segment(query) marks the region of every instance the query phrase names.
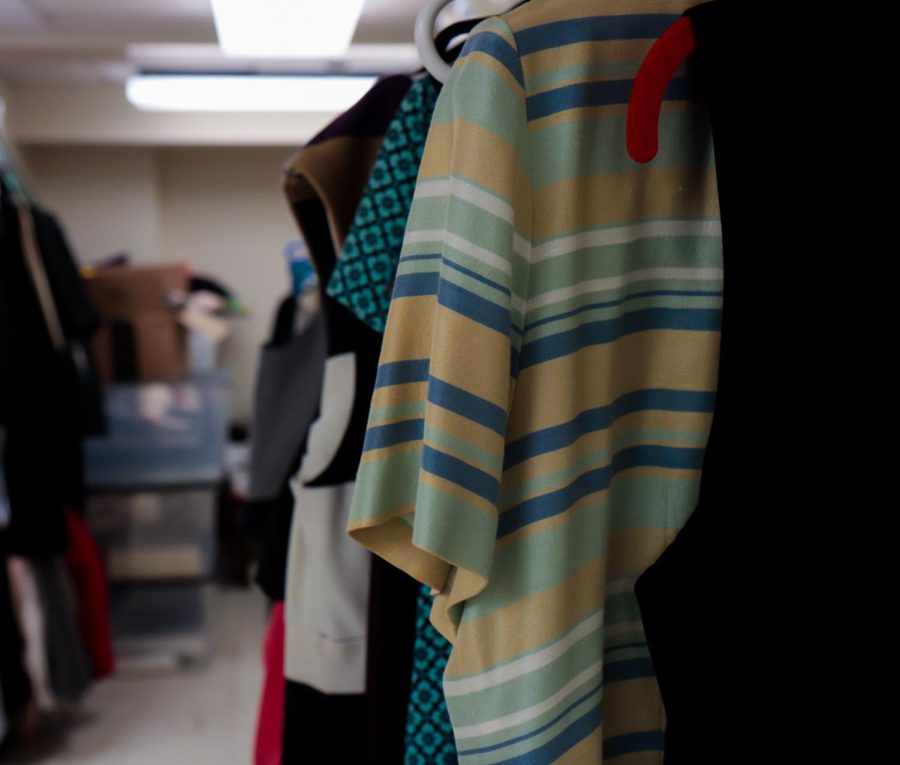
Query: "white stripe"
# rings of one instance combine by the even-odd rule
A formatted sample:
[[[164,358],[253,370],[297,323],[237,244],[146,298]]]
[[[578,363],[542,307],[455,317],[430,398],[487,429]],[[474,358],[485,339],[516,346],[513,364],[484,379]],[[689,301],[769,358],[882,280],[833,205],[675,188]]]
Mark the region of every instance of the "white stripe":
[[[511,264],[507,260],[496,254],[457,235],[442,229],[432,230],[410,231],[406,234],[405,243],[409,244],[424,243],[443,243],[455,249],[505,273],[511,275]]]
[[[444,684],[445,695],[449,697],[460,696],[481,691],[537,670],[552,662],[564,654],[580,640],[601,628],[603,623],[603,611],[602,609],[576,626],[573,630],[557,641],[533,653],[514,660],[506,664],[473,676],[457,679],[445,679]]]
[[[535,262],[570,253],[585,248],[629,243],[646,238],[670,236],[721,236],[722,229],[720,220],[690,221],[653,221],[630,225],[583,232],[551,241],[534,247],[533,256]]]
[[[452,178],[431,180],[422,182],[417,185],[415,192],[415,198],[431,198],[453,196],[476,206],[499,218],[510,225],[514,225],[514,208],[504,200],[462,179],[454,177]],[[531,255],[531,244],[527,239],[518,233],[514,232],[512,250],[530,262]]]
[[[450,178],[438,179],[418,182],[414,191],[414,200],[425,198],[446,197],[450,192]]]
[[[526,239],[517,233],[514,233],[513,238],[513,250],[528,262],[532,263],[532,250],[531,243]]]
[[[527,309],[531,310],[567,300],[581,295],[611,290],[637,282],[658,279],[678,279],[702,281],[717,281],[723,278],[723,268],[656,268],[629,272],[624,274],[587,281],[538,295],[527,301]]]
[[[602,674],[603,664],[602,660],[592,665],[574,677],[562,688],[544,701],[511,714],[482,723],[454,728],[454,734],[457,739],[466,739],[494,733],[534,719],[553,709],[566,699],[582,685]]]
[[[505,201],[459,178],[451,178],[426,181],[418,184],[415,191],[415,198],[428,198],[452,196],[476,206],[511,224],[514,220],[514,211],[512,206]]]

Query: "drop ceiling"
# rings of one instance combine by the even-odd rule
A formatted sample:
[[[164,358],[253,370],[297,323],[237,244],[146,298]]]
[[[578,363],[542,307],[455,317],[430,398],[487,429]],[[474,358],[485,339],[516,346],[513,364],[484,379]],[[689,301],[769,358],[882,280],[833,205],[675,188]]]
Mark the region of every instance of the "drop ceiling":
[[[140,69],[203,70],[244,69],[283,71],[298,67],[297,61],[241,61],[224,57],[217,48],[210,0],[7,0],[0,0],[0,81],[11,83],[82,83],[119,82]],[[396,67],[409,66],[414,16],[424,0],[367,0],[354,39],[354,56],[361,61],[356,67],[392,69],[384,45],[407,45],[407,49],[397,49]],[[447,13],[461,16],[497,12],[512,4],[509,0],[458,0]],[[337,62],[303,62],[308,69],[332,69]]]

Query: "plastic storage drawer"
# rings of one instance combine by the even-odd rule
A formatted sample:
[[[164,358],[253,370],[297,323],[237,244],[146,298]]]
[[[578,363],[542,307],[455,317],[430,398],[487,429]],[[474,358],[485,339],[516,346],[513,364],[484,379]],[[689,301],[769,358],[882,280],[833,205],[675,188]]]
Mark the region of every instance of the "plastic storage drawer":
[[[209,586],[195,583],[162,583],[154,585],[128,586],[116,585],[110,591],[110,616],[113,633],[116,641],[168,637],[191,636],[205,631],[208,623],[208,610]]]
[[[215,550],[216,493],[214,489],[95,494],[89,498],[87,506],[87,522],[103,553],[109,577],[114,581],[148,581],[171,579],[194,579],[207,578],[213,570]]]
[[[190,583],[165,583],[153,585],[114,585],[110,593],[110,615],[118,666],[121,671],[139,670],[175,669],[184,664],[208,658],[210,647],[209,619],[211,590],[209,585]]]
[[[176,383],[117,384],[105,389],[105,399],[108,433],[101,437],[87,439],[85,443],[86,478],[89,488],[215,483],[222,478],[228,419],[230,376],[224,372],[209,376]]]

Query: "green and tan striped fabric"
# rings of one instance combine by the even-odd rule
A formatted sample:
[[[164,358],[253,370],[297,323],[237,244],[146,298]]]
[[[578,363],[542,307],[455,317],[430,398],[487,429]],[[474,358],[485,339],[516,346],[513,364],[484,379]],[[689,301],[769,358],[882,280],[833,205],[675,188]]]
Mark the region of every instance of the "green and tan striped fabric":
[[[694,508],[714,401],[722,286],[721,235],[710,137],[702,110],[688,102],[685,77],[676,76],[662,112],[660,156],[648,166],[635,166],[625,151],[626,103],[637,67],[654,40],[677,19],[686,4],[675,0],[536,0],[509,15],[483,23],[471,37],[439,101],[421,170],[392,303],[349,530],[356,539],[438,591],[431,619],[455,643],[444,685],[462,765],[614,762],[629,765],[662,762],[665,720],[634,594],[634,582],[668,544]]]

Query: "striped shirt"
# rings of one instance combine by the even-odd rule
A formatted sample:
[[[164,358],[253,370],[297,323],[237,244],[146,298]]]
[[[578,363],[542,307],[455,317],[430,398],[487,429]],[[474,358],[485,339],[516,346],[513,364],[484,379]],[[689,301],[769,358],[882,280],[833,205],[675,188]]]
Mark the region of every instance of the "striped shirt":
[[[635,579],[659,556],[694,508],[714,401],[722,286],[721,236],[711,143],[704,114],[687,101],[684,77],[676,76],[662,112],[660,155],[646,167],[633,164],[625,149],[625,115],[633,76],[653,41],[680,16],[684,0],[536,0],[505,16],[482,23],[470,38],[439,100],[424,156],[395,286],[350,522],[353,537],[437,590],[431,621],[455,643],[445,678],[445,689],[462,765],[569,763],[661,764],[665,720],[633,589]]]

